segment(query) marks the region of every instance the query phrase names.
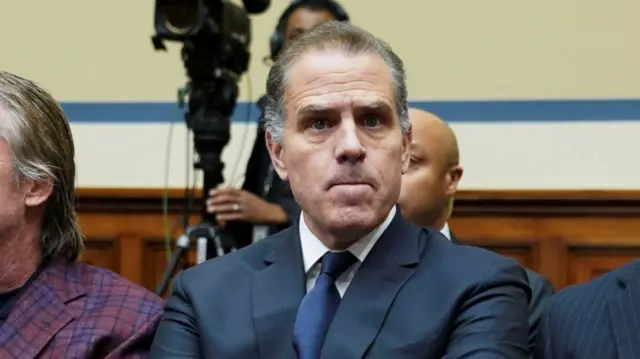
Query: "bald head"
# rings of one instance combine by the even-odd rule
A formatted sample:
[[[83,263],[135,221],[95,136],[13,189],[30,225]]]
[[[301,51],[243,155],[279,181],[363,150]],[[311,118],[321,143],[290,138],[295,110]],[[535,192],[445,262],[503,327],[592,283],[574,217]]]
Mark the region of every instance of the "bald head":
[[[413,139],[413,145],[424,148],[428,147],[435,156],[440,155],[449,166],[459,165],[459,150],[456,137],[453,131],[446,122],[430,112],[415,108],[409,108],[409,118],[412,125]]]
[[[435,227],[439,230],[444,226],[451,212],[453,197],[462,174],[462,169],[459,165],[459,151],[456,137],[453,131],[444,121],[433,114],[420,109],[412,108],[408,110],[412,129],[411,160],[408,172],[403,175],[399,204],[406,219],[425,227]]]

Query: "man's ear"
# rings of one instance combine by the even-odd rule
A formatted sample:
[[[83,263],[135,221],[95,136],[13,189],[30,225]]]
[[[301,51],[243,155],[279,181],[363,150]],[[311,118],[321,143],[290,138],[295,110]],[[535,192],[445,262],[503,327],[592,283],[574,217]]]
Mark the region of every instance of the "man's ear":
[[[265,139],[266,143],[272,162],[274,169],[281,179],[286,182],[288,179],[288,173],[283,159],[284,155],[284,148],[282,143],[274,141],[271,134],[270,130],[267,130],[265,134]]]
[[[450,168],[447,177],[447,187],[446,191],[448,196],[453,196],[456,194],[458,186],[464,172],[463,168],[459,165],[455,165]]]
[[[403,141],[402,164],[402,175],[408,172],[410,164],[410,155],[412,139],[412,124],[407,133],[403,135]]]
[[[24,186],[26,186],[25,190],[25,205],[28,207],[36,207],[44,203],[48,200],[52,193],[53,189],[53,185],[52,180],[48,179],[43,181],[34,181],[25,183]]]

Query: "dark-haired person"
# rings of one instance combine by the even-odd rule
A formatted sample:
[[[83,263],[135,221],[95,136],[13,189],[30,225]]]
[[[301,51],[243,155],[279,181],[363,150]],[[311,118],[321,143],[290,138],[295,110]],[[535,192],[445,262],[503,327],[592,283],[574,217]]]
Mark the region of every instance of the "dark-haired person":
[[[219,221],[224,223],[228,234],[235,239],[239,247],[243,247],[287,227],[296,219],[301,209],[294,199],[287,182],[280,179],[274,172],[265,142],[265,130],[260,120],[252,152],[246,168],[244,184],[241,189],[233,188],[221,188],[212,191],[207,202],[208,211],[216,214]],[[348,13],[336,2],[325,0],[303,0],[294,2],[282,13],[270,41],[270,60],[275,61],[283,47],[300,34],[322,23],[329,21],[349,21]],[[264,113],[264,96],[257,104]]]
[[[83,239],[75,214],[75,159],[73,138],[67,119],[59,105],[50,94],[31,81],[6,72],[0,72],[0,359],[67,358],[147,358],[153,335],[162,311],[163,301],[152,293],[104,269],[99,269],[77,261],[83,247]]]

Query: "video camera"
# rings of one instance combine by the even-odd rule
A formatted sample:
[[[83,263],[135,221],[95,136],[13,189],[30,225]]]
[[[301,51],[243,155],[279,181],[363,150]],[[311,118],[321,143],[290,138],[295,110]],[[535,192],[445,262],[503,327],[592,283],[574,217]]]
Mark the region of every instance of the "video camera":
[[[230,118],[235,108],[238,95],[238,83],[240,76],[248,70],[250,58],[251,24],[248,14],[265,12],[271,2],[262,0],[244,0],[244,8],[228,1],[218,0],[156,0],[154,21],[156,33],[152,38],[155,50],[166,50],[163,40],[183,42],[182,57],[189,80],[185,89],[179,97],[180,104],[184,106],[184,98],[188,96],[188,112],[185,119],[189,129],[193,131],[195,148],[199,158],[196,168],[204,170],[206,181],[210,178],[211,183],[205,183],[204,190],[214,187],[223,181],[222,172],[224,167],[219,156],[230,139]]]
[[[186,126],[192,131],[197,159],[194,167],[203,171],[203,198],[212,189],[223,183],[223,165],[220,155],[230,139],[230,119],[236,106],[238,95],[238,80],[248,69],[250,60],[251,26],[249,14],[260,14],[270,7],[270,0],[243,0],[243,6],[235,4],[227,0],[156,0],[154,22],[156,34],[151,39],[156,50],[166,50],[164,41],[182,42],[181,56],[187,73],[188,81],[186,87],[179,92],[178,102],[183,108],[187,97]],[[189,229],[188,237],[208,238],[206,256],[199,254],[199,262],[235,249],[234,239],[217,235],[215,215],[205,212],[207,207],[203,206],[201,225]],[[178,246],[170,267],[175,266],[190,243],[178,240]]]

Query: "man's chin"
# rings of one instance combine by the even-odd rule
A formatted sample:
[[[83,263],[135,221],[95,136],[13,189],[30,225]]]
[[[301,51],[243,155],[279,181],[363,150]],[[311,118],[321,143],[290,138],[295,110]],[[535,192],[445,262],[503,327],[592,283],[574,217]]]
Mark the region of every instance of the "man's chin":
[[[380,221],[380,214],[379,212],[367,206],[344,206],[334,209],[325,217],[327,221],[327,225],[335,230],[339,230],[341,229],[346,231],[359,230],[359,229],[364,230],[378,226]]]

